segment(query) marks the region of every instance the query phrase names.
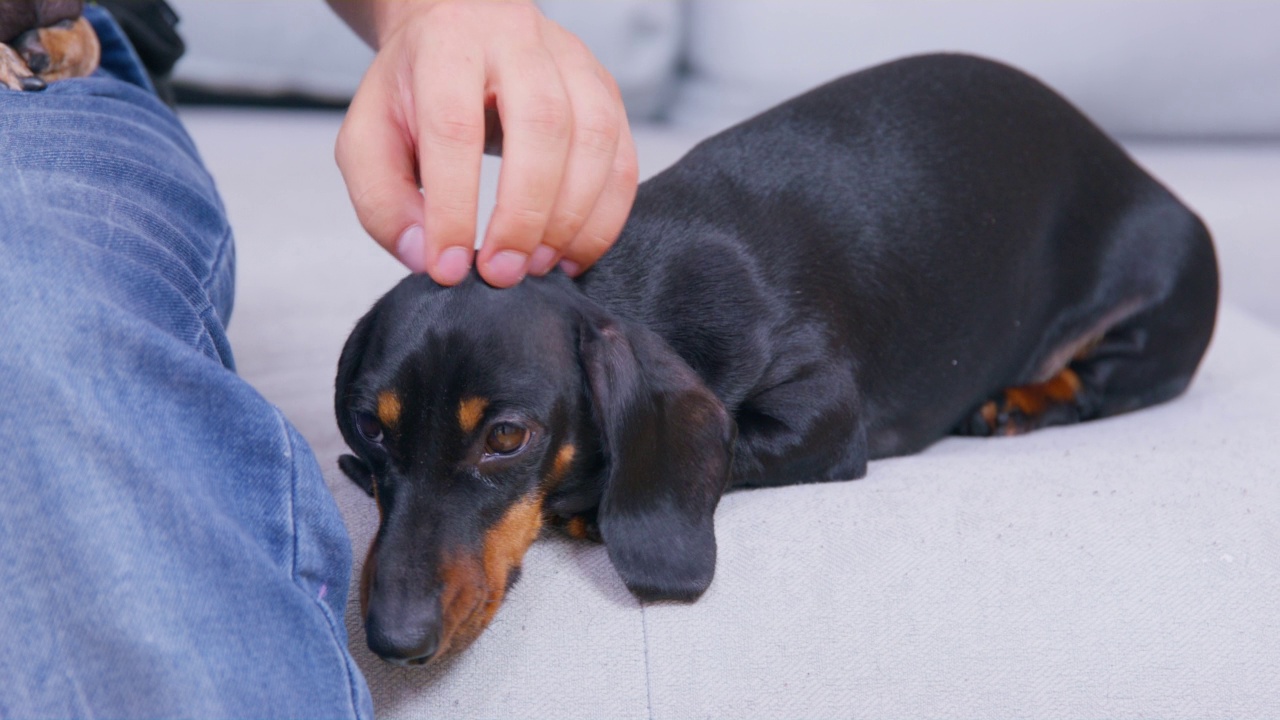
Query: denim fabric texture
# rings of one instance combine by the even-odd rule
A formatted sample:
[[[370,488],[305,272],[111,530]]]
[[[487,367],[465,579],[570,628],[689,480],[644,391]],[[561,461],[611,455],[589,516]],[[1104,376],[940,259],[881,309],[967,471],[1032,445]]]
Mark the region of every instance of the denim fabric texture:
[[[352,551],[340,516],[310,448],[279,412],[236,375],[224,328],[233,304],[233,240],[216,189],[175,115],[155,97],[137,57],[104,10],[85,8],[103,43],[103,68],[92,77],[57,82],[41,93],[0,91],[0,439],[0,589],[0,716],[373,717],[368,690],[348,651],[343,621]]]

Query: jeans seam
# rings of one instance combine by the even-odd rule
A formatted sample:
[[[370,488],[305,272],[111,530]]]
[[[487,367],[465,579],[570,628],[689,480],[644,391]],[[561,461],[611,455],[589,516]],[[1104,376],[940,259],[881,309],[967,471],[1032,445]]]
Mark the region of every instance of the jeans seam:
[[[290,502],[289,513],[292,548],[291,566],[289,570],[291,580],[308,595],[311,602],[321,613],[325,619],[329,629],[329,638],[342,661],[347,678],[348,697],[352,718],[361,718],[357,701],[358,694],[350,656],[337,640],[338,636],[336,620],[325,603],[306,588],[297,575],[299,544],[296,515],[298,483],[297,460],[296,448],[287,421],[279,409],[275,408],[276,415],[286,442],[291,467]]]
[[[212,299],[212,283],[227,254],[234,247],[234,239],[232,231],[228,225],[224,224],[216,252],[204,277],[200,280],[200,284],[209,303],[213,308],[221,323],[226,324],[229,318],[221,318],[221,312]],[[233,276],[232,294],[234,297],[234,278]]]
[[[217,251],[211,261],[207,272],[200,282],[207,295],[211,292],[210,285],[227,252],[233,241],[232,232],[229,227],[224,226],[220,238]]]

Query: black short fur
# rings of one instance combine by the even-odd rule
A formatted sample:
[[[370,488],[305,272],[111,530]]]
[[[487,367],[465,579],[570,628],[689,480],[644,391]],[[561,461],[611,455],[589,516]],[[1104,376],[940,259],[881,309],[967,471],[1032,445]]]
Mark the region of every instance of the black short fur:
[[[344,460],[346,472],[380,488],[384,514],[377,568],[402,563],[422,570],[393,594],[434,602],[429,580],[445,524],[480,533],[506,505],[537,490],[559,446],[579,448],[568,474],[542,495],[546,514],[596,523],[623,580],[642,598],[695,598],[710,584],[715,565],[714,508],[724,488],[860,478],[869,459],[918,451],[952,431],[971,431],[974,412],[1005,389],[1042,382],[1068,366],[1083,385],[1074,402],[1047,415],[1047,422],[1079,421],[1127,411],[1172,398],[1189,383],[1212,334],[1219,291],[1210,236],[1200,220],[1064,99],[1025,74],[993,62],[961,55],[932,55],[896,61],[836,80],[703,142],[673,167],[643,184],[622,236],[611,252],[575,284],[560,274],[495,291],[474,278],[445,290],[423,277],[408,277],[363,319],[344,351],[337,387],[338,423],[362,460]],[[536,425],[539,436],[521,470],[497,477],[475,476],[450,414],[462,395],[484,396],[498,410]],[[394,388],[405,399],[403,436],[383,450],[370,450],[353,429],[352,418],[382,388]],[[411,486],[415,509],[401,518],[385,497]]]

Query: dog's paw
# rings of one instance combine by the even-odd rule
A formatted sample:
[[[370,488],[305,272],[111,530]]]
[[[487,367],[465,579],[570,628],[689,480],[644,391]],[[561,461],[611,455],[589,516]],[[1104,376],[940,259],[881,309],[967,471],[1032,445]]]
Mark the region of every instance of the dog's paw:
[[[42,90],[46,85],[44,81],[34,75],[23,58],[13,48],[6,44],[0,43],[0,83],[10,90],[19,91],[31,91]]]
[[[987,437],[993,435],[996,429],[999,415],[999,407],[996,401],[992,400],[986,402],[976,410],[956,427],[954,434],[964,436]]]
[[[1086,413],[1087,396],[1076,373],[1070,369],[1064,369],[1044,383],[1007,388],[995,398],[986,402],[956,428],[956,434],[983,437],[996,435],[1009,436],[1023,434],[1042,427],[1078,422]]]
[[[563,532],[570,537],[579,540],[585,540],[602,544],[603,540],[597,523],[593,518],[589,518],[585,515],[574,515],[568,518],[556,517],[551,518],[550,524]]]

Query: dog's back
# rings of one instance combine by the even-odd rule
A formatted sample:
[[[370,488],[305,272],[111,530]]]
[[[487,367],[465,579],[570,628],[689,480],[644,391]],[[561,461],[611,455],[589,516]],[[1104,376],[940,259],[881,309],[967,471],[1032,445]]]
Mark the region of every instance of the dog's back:
[[[1209,236],[1198,219],[1064,99],[1037,81],[1007,66],[964,55],[931,55],[900,60],[836,80],[703,142],[672,168],[643,184],[632,217],[616,247],[582,283],[585,291],[611,309],[657,329],[731,407],[792,378],[798,366],[848,357],[872,457],[917,450],[951,430],[968,412],[998,390],[1044,380],[1105,331],[1189,283],[1196,287],[1185,351],[1193,371],[1211,331],[1216,303],[1216,268]]]

